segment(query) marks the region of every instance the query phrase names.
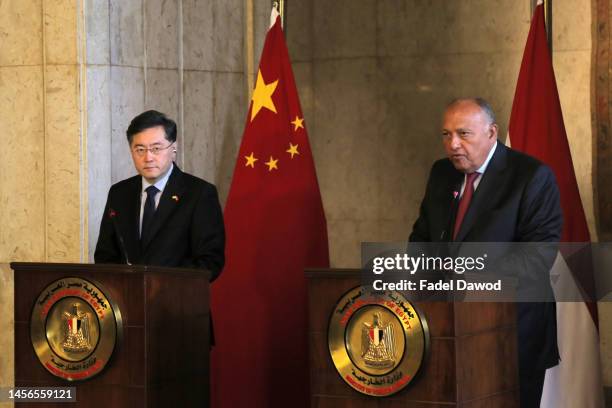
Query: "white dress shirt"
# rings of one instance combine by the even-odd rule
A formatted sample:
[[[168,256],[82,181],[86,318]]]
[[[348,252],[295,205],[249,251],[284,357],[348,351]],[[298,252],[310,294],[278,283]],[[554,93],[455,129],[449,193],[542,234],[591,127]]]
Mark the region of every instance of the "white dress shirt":
[[[476,178],[474,182],[474,190],[475,192],[489,163],[495,151],[498,141],[491,148],[485,161],[481,167],[475,171],[479,174]],[[461,188],[459,198],[463,195],[467,178],[467,174],[465,173]]]

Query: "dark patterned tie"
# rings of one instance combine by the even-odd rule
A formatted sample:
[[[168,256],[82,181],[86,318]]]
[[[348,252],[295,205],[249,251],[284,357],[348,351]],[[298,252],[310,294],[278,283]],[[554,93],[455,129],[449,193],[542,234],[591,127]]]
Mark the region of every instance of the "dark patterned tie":
[[[146,188],[147,197],[145,203],[143,213],[142,224],[140,237],[142,242],[149,230],[153,217],[155,210],[155,197],[159,190],[153,185]]]
[[[480,173],[476,172],[472,172],[474,173],[467,174],[467,178],[465,188],[459,204],[457,215],[455,222],[453,234],[453,240],[455,240],[460,228],[472,198],[474,190],[474,183]]]

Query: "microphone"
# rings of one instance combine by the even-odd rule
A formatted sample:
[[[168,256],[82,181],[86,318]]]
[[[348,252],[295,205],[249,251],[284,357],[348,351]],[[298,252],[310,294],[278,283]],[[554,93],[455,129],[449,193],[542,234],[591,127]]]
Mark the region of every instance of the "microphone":
[[[126,261],[127,266],[128,265],[132,265],[132,264],[129,260],[123,238],[121,233],[117,225],[116,219],[115,218],[117,214],[111,207],[108,214],[110,218],[116,233],[119,240],[120,248]]]

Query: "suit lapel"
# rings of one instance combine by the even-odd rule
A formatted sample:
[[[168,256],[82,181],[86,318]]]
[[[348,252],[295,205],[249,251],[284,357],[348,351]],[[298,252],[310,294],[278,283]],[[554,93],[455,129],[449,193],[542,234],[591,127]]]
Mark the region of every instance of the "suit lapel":
[[[493,204],[492,198],[499,184],[499,178],[505,167],[507,149],[502,143],[497,142],[496,150],[475,191],[469,206],[456,238],[455,241],[463,241],[478,220],[478,217],[482,216]]]
[[[157,208],[153,216],[150,228],[146,237],[144,237],[141,247],[142,247],[142,254],[144,255],[148,246],[155,237],[168,218],[178,206],[179,200],[184,190],[183,177],[182,171],[174,164],[173,170],[163,191]]]
[[[458,171],[453,168],[452,174],[448,177],[449,185],[445,187],[444,194],[446,198],[443,203],[443,208],[446,209],[447,217],[447,223],[444,227],[442,236],[440,237],[442,241],[449,241],[451,240],[457,212],[459,200],[458,196],[464,178],[464,174]]]
[[[127,193],[129,196],[124,198],[125,206],[118,210],[119,214],[117,218],[117,226],[122,237],[128,255],[129,261],[133,263],[138,261],[140,254],[139,225],[140,203],[140,199],[142,187],[141,177],[135,177]]]

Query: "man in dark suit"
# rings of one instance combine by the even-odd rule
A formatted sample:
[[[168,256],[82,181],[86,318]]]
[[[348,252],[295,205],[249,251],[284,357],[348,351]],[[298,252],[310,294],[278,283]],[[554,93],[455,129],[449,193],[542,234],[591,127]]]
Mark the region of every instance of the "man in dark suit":
[[[449,242],[448,247],[457,248],[463,242],[558,242],[561,236],[562,218],[558,188],[552,170],[536,159],[511,149],[497,141],[498,128],[490,105],[481,98],[457,99],[449,104],[443,118],[442,138],[447,157],[433,164],[419,216],[409,237],[411,242]],[[556,311],[554,302],[517,303],[520,389],[521,407],[539,407],[546,369],[557,364],[559,359],[556,334]],[[545,287],[552,296],[548,272],[556,252],[544,251],[525,258],[523,263],[532,263],[535,267],[518,271],[519,289],[528,290],[530,286]],[[546,272],[534,276],[534,270]],[[498,265],[504,267],[505,259]]]
[[[175,165],[177,128],[175,122],[159,112],[151,110],[134,117],[127,130],[127,136],[134,165],[139,175],[127,179],[113,185],[109,192],[94,256],[96,263],[119,263],[142,264],[173,267],[201,268],[211,271],[213,280],[219,275],[223,267],[225,238],[223,218],[215,186],[201,179],[183,172]]]

